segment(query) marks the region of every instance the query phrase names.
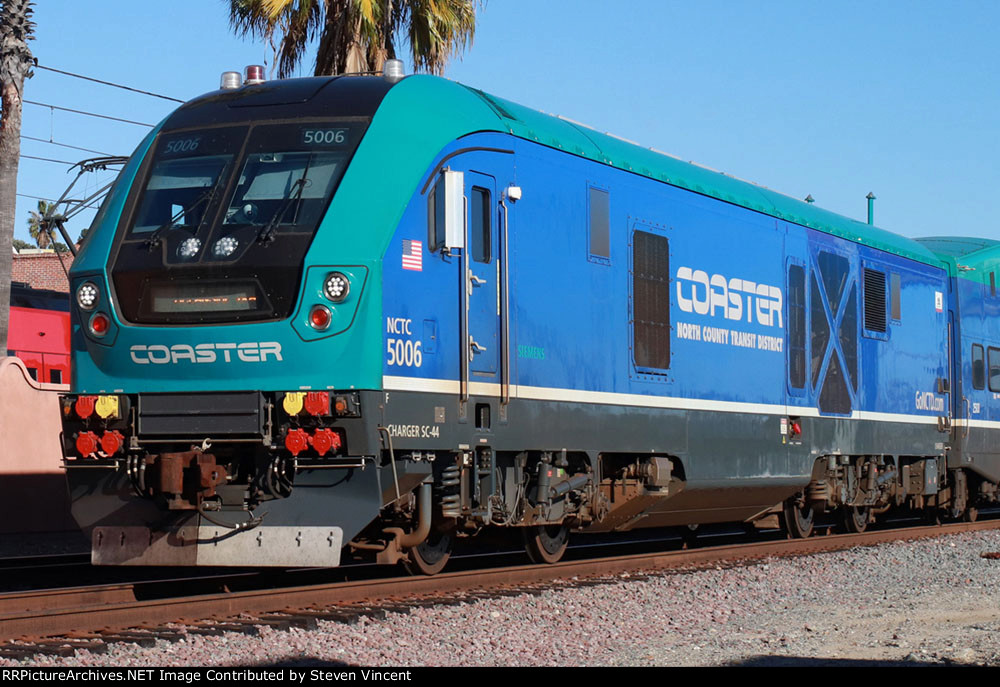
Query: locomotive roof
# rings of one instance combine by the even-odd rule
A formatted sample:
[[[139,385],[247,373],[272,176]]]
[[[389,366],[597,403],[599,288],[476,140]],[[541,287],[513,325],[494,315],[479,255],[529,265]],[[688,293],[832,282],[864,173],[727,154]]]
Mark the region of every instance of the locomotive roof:
[[[985,280],[986,273],[1000,269],[1000,241],[975,237],[929,237],[916,240],[939,256],[948,265],[950,274],[975,281]]]
[[[560,150],[923,263],[943,267],[951,262],[946,255],[935,255],[938,249],[792,198],[772,190],[679,159],[556,116],[545,114],[446,79],[427,75],[413,75],[393,83],[381,77],[317,77],[266,82],[229,91],[207,93],[178,108],[147,136],[121,174],[126,183],[118,185],[110,204],[109,218],[120,214],[127,189],[154,137],[161,131],[200,125],[267,119],[289,119],[304,116],[340,116],[373,117],[331,204],[331,212],[347,206],[347,212],[359,212],[351,198],[371,198],[373,179],[382,179],[379,204],[364,203],[364,217],[357,218],[369,226],[395,226],[414,189],[423,185],[429,164],[449,143],[476,132],[501,132]],[[342,236],[335,241],[337,254],[359,260],[385,250],[390,236],[369,232],[356,232],[347,240]],[[71,272],[104,267],[98,255],[106,254],[113,231],[81,252]],[[333,246],[321,231],[310,250],[322,255]]]
[[[474,89],[470,89],[486,102],[510,133],[701,194],[924,263],[940,266],[941,262],[934,252],[917,242],[869,224],[831,212],[759,185],[739,179],[611,135],[599,132],[586,126],[561,117],[544,114]]]

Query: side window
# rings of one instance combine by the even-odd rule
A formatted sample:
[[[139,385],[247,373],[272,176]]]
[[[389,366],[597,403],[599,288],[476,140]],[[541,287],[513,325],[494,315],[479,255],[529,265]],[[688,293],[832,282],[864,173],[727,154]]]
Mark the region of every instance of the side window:
[[[598,262],[606,263],[610,261],[610,218],[609,195],[607,191],[592,187],[588,187],[589,229],[589,254],[591,259]]]
[[[632,295],[633,355],[637,368],[650,368],[656,370],[667,370],[670,363],[670,311],[669,262],[668,239],[658,235],[636,230],[633,235]]]
[[[897,322],[901,320],[901,278],[899,273],[891,273],[890,277],[891,297],[891,319]]]
[[[440,175],[428,195],[428,249],[433,252],[445,247],[445,209],[443,200],[445,194],[444,189],[445,179],[444,175]]]
[[[54,384],[62,384],[62,371],[58,369],[51,369],[50,372],[50,382]]]
[[[1000,349],[989,347],[988,352],[989,378],[989,390],[996,392],[1000,392]]]
[[[984,349],[982,345],[977,344],[973,344],[972,349],[972,380],[973,388],[979,390],[983,390],[985,386]]]
[[[846,370],[852,387],[856,393],[858,389],[858,365],[857,348],[858,344],[857,317],[857,285],[852,283],[839,330],[839,338],[846,365]]]
[[[803,267],[798,265],[790,265],[788,272],[788,365],[789,383],[792,388],[801,389],[805,387],[806,375],[806,314],[805,291],[805,271]]]
[[[480,187],[473,187],[471,191],[470,204],[470,254],[473,260],[482,263],[489,263],[491,259],[491,212],[490,191]]]

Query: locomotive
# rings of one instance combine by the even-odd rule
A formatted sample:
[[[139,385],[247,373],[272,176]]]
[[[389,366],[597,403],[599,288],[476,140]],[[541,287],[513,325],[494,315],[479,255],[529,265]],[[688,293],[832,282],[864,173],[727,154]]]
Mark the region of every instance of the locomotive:
[[[1000,300],[996,296],[997,241],[950,238],[910,240],[746,182],[442,78],[397,74],[263,81],[248,67],[246,84],[229,71],[221,88],[182,105],[141,141],[95,218],[89,240],[72,267],[72,392],[62,397],[64,460],[75,516],[92,538],[95,565],[336,566],[348,558],[368,558],[431,575],[443,568],[457,539],[504,527],[520,533],[531,560],[553,563],[563,555],[571,531],[614,533],[640,528],[781,520],[791,536],[808,537],[820,516],[858,532],[891,507],[920,508],[932,516],[975,518],[978,506],[997,500],[1000,460],[992,436],[1000,424]]]

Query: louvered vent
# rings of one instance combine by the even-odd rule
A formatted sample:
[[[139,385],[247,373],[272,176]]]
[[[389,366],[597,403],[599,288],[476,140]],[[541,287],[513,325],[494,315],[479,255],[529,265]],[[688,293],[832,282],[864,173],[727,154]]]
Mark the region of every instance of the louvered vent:
[[[864,268],[864,308],[865,328],[871,331],[886,333],[886,277],[885,272]]]

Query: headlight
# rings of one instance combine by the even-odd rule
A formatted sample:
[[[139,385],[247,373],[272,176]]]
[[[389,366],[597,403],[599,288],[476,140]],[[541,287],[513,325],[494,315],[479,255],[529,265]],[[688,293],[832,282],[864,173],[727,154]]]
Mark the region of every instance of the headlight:
[[[189,259],[196,256],[202,245],[201,241],[197,238],[193,237],[189,237],[180,243],[177,252],[180,258]]]
[[[218,240],[213,247],[213,255],[216,257],[228,257],[234,253],[239,244],[238,240],[231,236],[227,236]]]
[[[76,292],[76,301],[78,306],[83,310],[88,311],[93,310],[99,300],[100,292],[97,286],[92,282],[88,281],[79,286]]]
[[[328,275],[324,283],[324,295],[333,302],[340,303],[346,299],[350,290],[350,283],[347,277],[343,274],[339,272],[333,272]]]

